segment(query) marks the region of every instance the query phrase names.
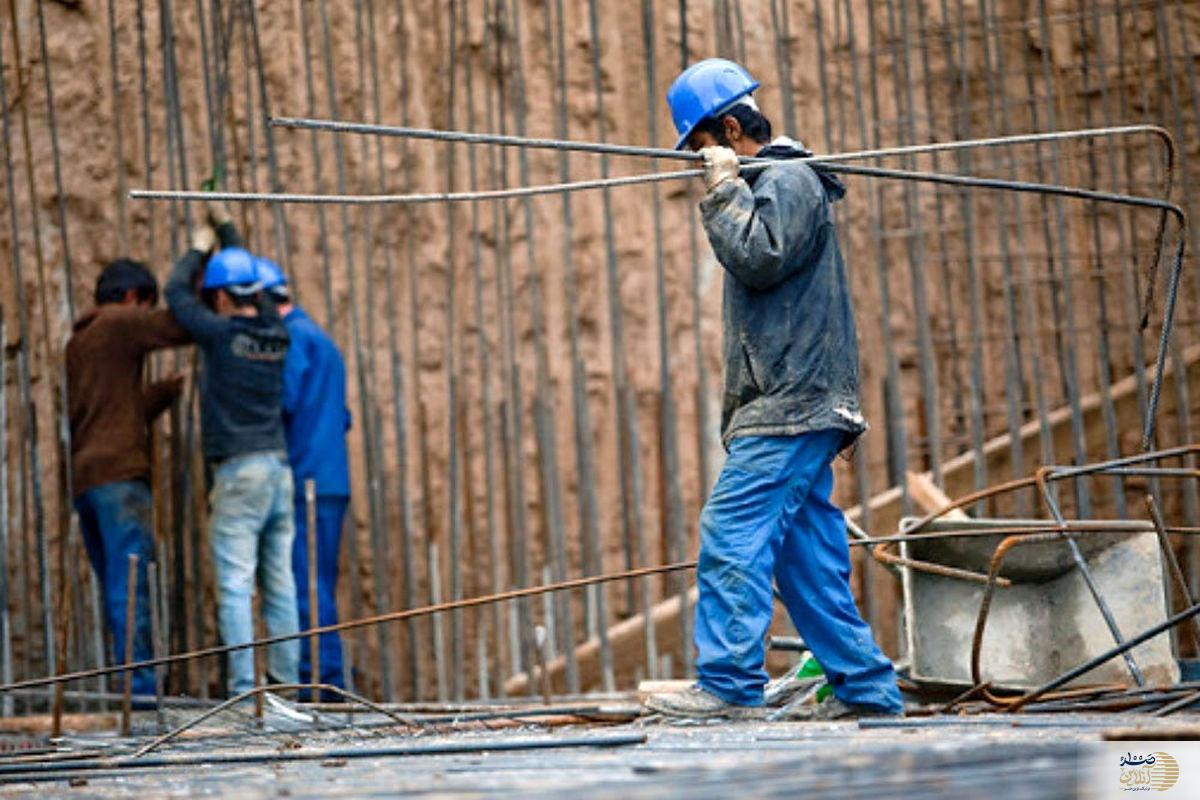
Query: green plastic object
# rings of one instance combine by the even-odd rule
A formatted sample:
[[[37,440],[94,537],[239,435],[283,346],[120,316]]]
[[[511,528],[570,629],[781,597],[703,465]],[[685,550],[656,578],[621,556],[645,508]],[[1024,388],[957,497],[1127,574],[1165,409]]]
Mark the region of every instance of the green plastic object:
[[[806,652],[801,657],[801,661],[794,675],[797,680],[804,680],[825,675],[823,668],[811,653]],[[832,688],[826,681],[818,690],[816,696],[817,702],[821,702],[832,695]]]

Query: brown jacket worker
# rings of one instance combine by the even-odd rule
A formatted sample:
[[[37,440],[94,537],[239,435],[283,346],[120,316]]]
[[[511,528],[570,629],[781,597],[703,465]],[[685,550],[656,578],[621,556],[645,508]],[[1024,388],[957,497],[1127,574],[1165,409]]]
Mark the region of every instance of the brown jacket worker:
[[[74,500],[87,553],[100,584],[113,650],[113,664],[125,661],[128,558],[133,553],[139,558],[133,654],[136,661],[151,658],[147,564],[153,560],[154,545],[151,528],[150,453],[150,423],[174,402],[182,385],[181,375],[148,385],[144,381],[144,357],[153,350],[187,343],[191,338],[166,309],[157,309],[158,282],[144,265],[124,258],[108,265],[97,279],[94,308],[77,321],[66,349]],[[155,686],[152,669],[135,671],[132,686],[135,695],[153,695]]]

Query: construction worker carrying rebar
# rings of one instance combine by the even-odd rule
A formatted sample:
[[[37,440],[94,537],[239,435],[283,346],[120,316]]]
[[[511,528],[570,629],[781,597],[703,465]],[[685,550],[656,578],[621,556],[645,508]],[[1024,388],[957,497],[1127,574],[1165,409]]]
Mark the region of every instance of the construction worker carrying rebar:
[[[100,587],[107,626],[110,632],[114,664],[126,661],[126,637],[133,635],[133,658],[140,661],[152,657],[148,568],[154,557],[152,517],[150,424],[178,398],[184,377],[176,376],[146,385],[145,357],[154,350],[188,343],[191,338],[166,309],[157,309],[158,285],[154,275],[142,264],[124,257],[107,265],[95,283],[95,307],[77,320],[65,352],[72,454],[71,465],[75,506],[85,547]],[[137,555],[134,631],[126,630],[129,556]],[[154,671],[144,667],[132,675],[132,693],[143,696],[155,695]]]
[[[786,138],[771,139],[771,125],[752,99],[758,84],[738,63],[712,58],[689,67],[675,80],[666,97],[679,135],[676,147],[702,153],[706,194],[699,203],[703,224],[715,255],[724,268],[724,384],[721,437],[729,454],[702,513],[695,633],[698,683],[684,691],[650,696],[645,705],[668,716],[750,718],[763,712],[765,637],[773,612],[772,578],[795,627],[822,666],[835,695],[822,703],[789,708],[788,718],[832,719],[865,715],[896,715],[903,711],[892,663],[883,655],[857,609],[849,585],[850,565],[844,516],[831,502],[833,459],[867,428],[860,409],[856,332],[844,266],[830,208],[845,192],[837,178],[790,160],[809,154],[799,143]],[[775,159],[782,163],[740,174],[739,157]]]
[[[210,502],[209,536],[216,567],[219,632],[225,645],[243,644],[255,639],[251,600],[257,576],[268,635],[294,634],[298,631],[292,563],[293,527],[293,480],[288,464],[281,409],[283,366],[290,340],[273,302],[262,293],[254,256],[244,249],[224,203],[208,203],[208,222],[195,227],[190,249],[177,261],[165,291],[168,304],[177,321],[194,336],[202,357],[199,381],[203,453],[214,474]],[[271,645],[268,650],[267,682],[295,684],[298,677],[299,643],[293,640]],[[254,653],[250,648],[229,653],[228,689],[234,695],[255,687]]]
[[[318,625],[337,624],[336,593],[343,522],[349,504],[350,488],[346,434],[351,425],[351,415],[346,405],[346,374],[344,362],[335,342],[303,309],[293,303],[286,277],[276,263],[260,256],[256,261],[263,290],[274,300],[291,340],[283,368],[282,405],[287,448],[295,486],[294,519],[296,534],[292,556],[299,624],[302,631],[310,628],[308,522],[304,485],[310,479],[316,483],[316,540]],[[344,688],[343,662],[340,636],[334,632],[319,637],[319,682]],[[299,669],[300,683],[311,683],[312,668],[309,649],[302,644]]]

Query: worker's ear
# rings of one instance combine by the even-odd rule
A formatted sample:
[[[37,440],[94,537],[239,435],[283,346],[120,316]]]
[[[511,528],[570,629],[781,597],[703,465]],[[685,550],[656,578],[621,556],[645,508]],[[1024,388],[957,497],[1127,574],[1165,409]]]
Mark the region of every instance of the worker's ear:
[[[742,138],[744,134],[739,121],[733,115],[728,115],[723,118],[722,122],[724,127],[726,138],[729,142],[730,146],[734,146]]]

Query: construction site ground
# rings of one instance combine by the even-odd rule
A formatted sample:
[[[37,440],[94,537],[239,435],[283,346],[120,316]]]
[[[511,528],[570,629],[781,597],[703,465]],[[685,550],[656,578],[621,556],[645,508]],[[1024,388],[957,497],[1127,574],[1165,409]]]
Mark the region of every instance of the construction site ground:
[[[499,795],[527,797],[667,797],[916,798],[929,796],[1035,798],[1083,797],[1088,759],[1102,748],[1105,737],[1174,738],[1200,729],[1200,713],[1184,712],[1165,719],[1139,714],[980,714],[830,723],[772,722],[668,723],[656,718],[633,718],[627,702],[615,716],[627,720],[618,724],[540,724],[533,718],[471,723],[470,714],[417,731],[399,727],[382,715],[355,715],[353,728],[341,712],[322,715],[325,731],[297,723],[270,722],[259,731],[247,716],[219,718],[133,762],[100,766],[93,758],[98,753],[116,754],[152,740],[157,730],[154,714],[137,714],[132,737],[122,738],[109,731],[68,735],[54,743],[54,750],[93,756],[91,769],[68,770],[32,752],[26,757],[39,763],[36,780],[11,774],[15,752],[0,759],[0,796],[141,797],[235,796],[243,798],[391,795],[477,797]]]

